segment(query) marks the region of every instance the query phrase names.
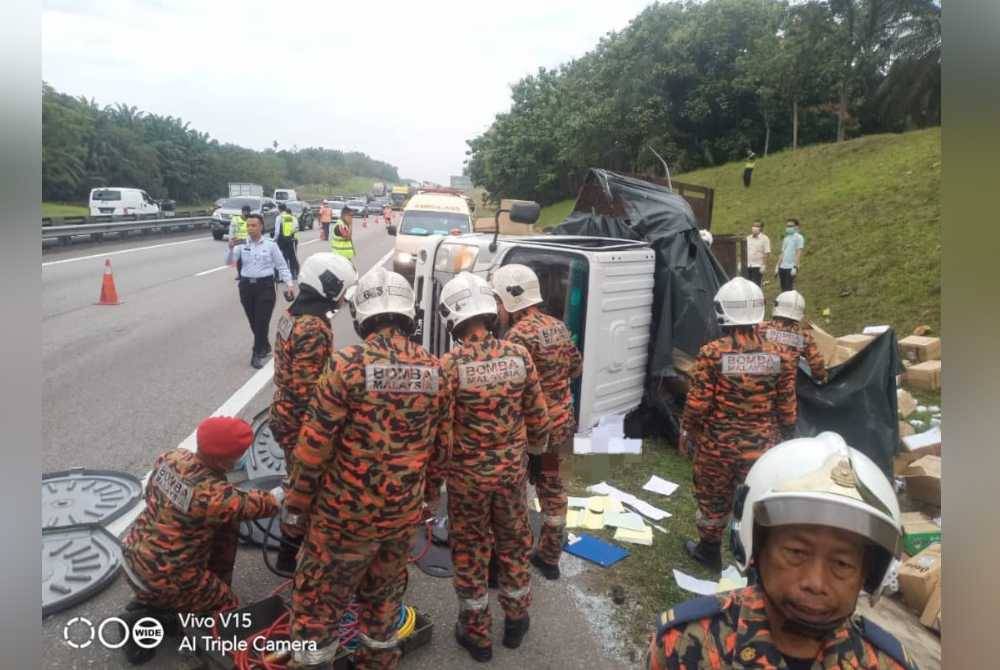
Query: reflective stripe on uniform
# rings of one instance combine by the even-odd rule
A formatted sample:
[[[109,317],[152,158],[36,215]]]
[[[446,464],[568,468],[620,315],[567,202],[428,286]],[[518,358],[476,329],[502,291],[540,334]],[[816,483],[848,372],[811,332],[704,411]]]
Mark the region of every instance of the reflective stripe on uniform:
[[[484,594],[481,598],[465,599],[459,597],[460,611],[477,611],[486,609],[488,604],[488,594]]]
[[[544,525],[552,526],[556,527],[560,527],[565,525],[565,517],[561,515],[542,515],[542,521]]]
[[[304,665],[317,665],[334,660],[338,647],[338,642],[334,642],[329,645],[314,650],[309,648],[303,649],[295,649],[293,653],[293,659],[296,663]]]
[[[511,599],[515,600],[520,599],[526,596],[530,593],[530,584],[519,589],[509,590],[502,588],[500,590],[501,594]]]
[[[359,637],[362,642],[367,648],[381,650],[392,649],[398,646],[399,642],[399,638],[394,634],[388,641],[379,641],[372,638],[360,631]]]

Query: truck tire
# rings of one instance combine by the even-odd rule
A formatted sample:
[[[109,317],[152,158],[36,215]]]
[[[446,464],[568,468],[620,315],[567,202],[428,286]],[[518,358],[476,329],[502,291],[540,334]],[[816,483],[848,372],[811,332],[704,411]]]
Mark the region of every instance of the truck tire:
[[[223,238],[223,233],[221,232],[213,231],[212,233],[213,239],[217,241],[221,241]]]

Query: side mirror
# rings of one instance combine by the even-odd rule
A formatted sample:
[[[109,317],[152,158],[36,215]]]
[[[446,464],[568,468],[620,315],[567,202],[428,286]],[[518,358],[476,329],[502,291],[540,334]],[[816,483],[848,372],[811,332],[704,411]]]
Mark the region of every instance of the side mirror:
[[[386,231],[388,235],[392,236],[396,236],[397,234],[397,229],[395,225],[390,224],[386,226]]]
[[[540,213],[540,206],[537,202],[531,201],[517,201],[512,204],[509,213],[510,220],[516,223],[529,224],[533,224],[538,220]]]

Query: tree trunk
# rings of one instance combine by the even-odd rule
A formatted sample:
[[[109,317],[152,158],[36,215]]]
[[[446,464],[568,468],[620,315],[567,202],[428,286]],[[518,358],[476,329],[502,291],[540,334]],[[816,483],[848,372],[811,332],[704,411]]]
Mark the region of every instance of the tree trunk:
[[[847,82],[843,81],[840,86],[840,92],[838,109],[837,143],[844,141],[846,129],[845,130],[847,115]]]
[[[793,151],[797,149],[798,133],[798,103],[797,99],[793,99],[793,128],[792,149]]]
[[[769,149],[769,143],[771,131],[771,126],[768,120],[765,118],[765,138],[763,156],[767,157]]]

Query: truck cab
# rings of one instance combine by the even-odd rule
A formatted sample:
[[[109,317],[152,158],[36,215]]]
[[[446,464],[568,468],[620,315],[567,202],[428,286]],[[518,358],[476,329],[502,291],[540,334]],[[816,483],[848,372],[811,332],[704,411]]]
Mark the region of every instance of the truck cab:
[[[519,263],[531,267],[539,277],[544,301],[541,309],[565,322],[583,356],[583,375],[572,385],[579,432],[587,432],[606,414],[624,414],[638,406],[642,398],[647,364],[653,297],[654,252],[647,243],[608,238],[555,236],[496,236],[477,232],[463,235],[425,237],[415,254],[414,287],[418,323],[413,338],[436,356],[449,350],[453,342],[437,309],[442,286],[463,269],[489,280],[494,270],[506,264]]]
[[[296,191],[292,189],[276,189],[273,193],[273,200],[279,203],[297,201],[298,199]]]

